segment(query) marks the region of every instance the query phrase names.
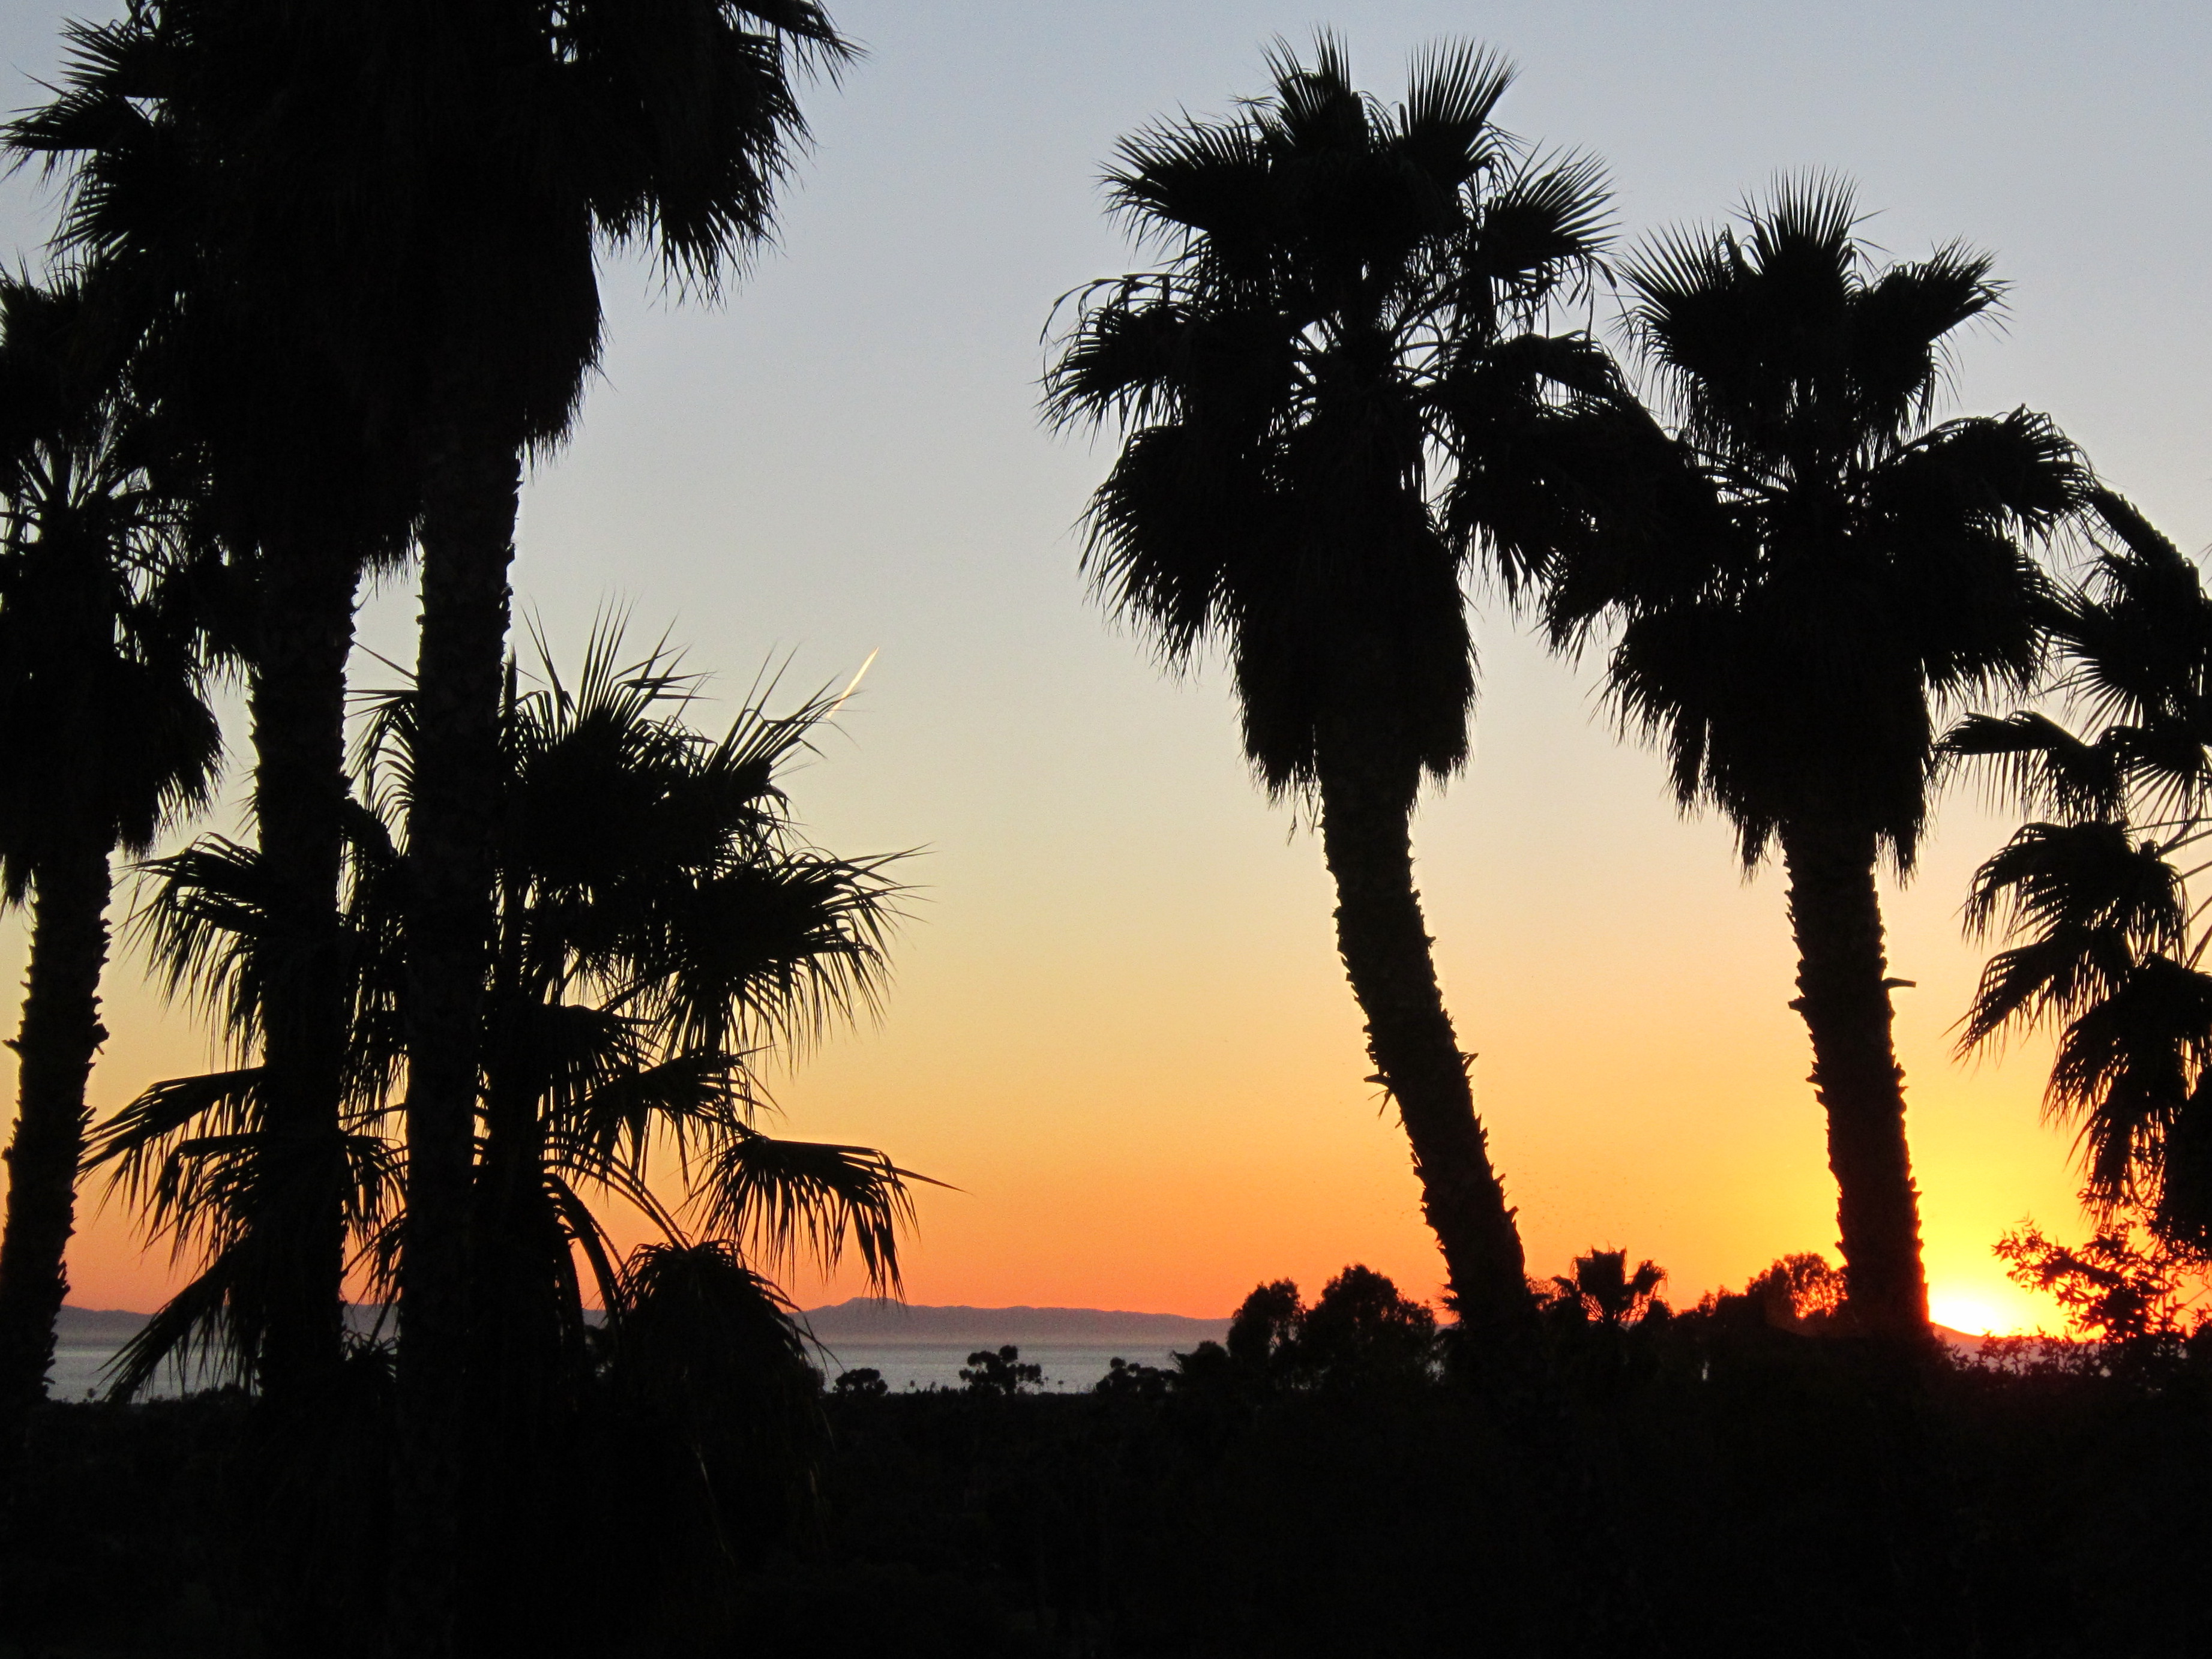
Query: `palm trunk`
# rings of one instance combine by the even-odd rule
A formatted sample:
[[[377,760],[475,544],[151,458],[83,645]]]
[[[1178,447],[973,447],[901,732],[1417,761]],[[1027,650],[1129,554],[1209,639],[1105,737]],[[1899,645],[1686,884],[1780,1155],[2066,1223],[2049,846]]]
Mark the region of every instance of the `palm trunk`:
[[[264,1098],[271,1171],[270,1253],[279,1277],[272,1283],[259,1377],[266,1397],[281,1410],[313,1399],[342,1362],[346,1169],[341,1117],[349,993],[339,898],[347,790],[343,752],[347,661],[352,647],[357,562],[338,549],[307,546],[270,548],[264,578],[251,713],[257,757],[254,801],[262,857],[272,883],[280,971],[271,975],[263,994]]]
[[[569,1248],[549,1211],[544,1186],[546,1133],[540,1107],[548,1086],[544,1060],[529,1040],[529,1012],[540,1004],[525,990],[526,900],[520,880],[507,872],[501,897],[501,940],[486,1019],[484,1132],[473,1213],[471,1449],[484,1454],[483,1473],[492,1484],[520,1487],[502,1471],[510,1463],[520,1473],[537,1459],[551,1407],[564,1385],[565,1307],[560,1269]]]
[[[1829,1159],[1838,1188],[1838,1219],[1850,1317],[1860,1333],[1880,1338],[1920,1340],[1928,1335],[1927,1296],[1921,1261],[1917,1197],[1905,1135],[1902,1072],[1895,1059],[1882,924],[1875,879],[1876,845],[1872,833],[1820,824],[1785,824],[1781,837],[1789,880],[1790,914],[1801,958],[1796,1007],[1808,1028],[1815,1056],[1811,1080],[1827,1115]]]
[[[1451,1299],[1464,1330],[1481,1342],[1521,1350],[1534,1334],[1534,1309],[1527,1287],[1522,1244],[1486,1151],[1486,1134],[1474,1110],[1466,1064],[1440,993],[1413,872],[1409,817],[1419,778],[1386,778],[1358,757],[1356,743],[1350,759],[1324,756],[1321,783],[1323,851],[1340,898],[1335,915],[1340,957],[1367,1022],[1370,1055],[1402,1116],[1422,1188],[1424,1212],[1446,1260]]]
[[[4,1231],[0,1236],[0,1474],[15,1465],[29,1413],[43,1397],[54,1347],[56,1319],[68,1289],[64,1255],[74,1229],[74,1190],[87,1126],[86,1085],[96,1051],[107,1035],[99,1020],[99,986],[109,944],[105,914],[112,894],[108,849],[96,843],[73,854],[55,856],[37,866],[28,974],[19,1036],[10,1045],[19,1055],[19,1102],[13,1138],[4,1155],[9,1171]]]
[[[466,1386],[471,1182],[486,969],[492,931],[501,675],[509,615],[508,575],[521,475],[515,446],[457,422],[441,435],[427,479],[412,798],[409,817],[407,1213],[401,1284],[400,1402],[403,1439],[398,1644],[413,1659],[434,1659],[453,1649],[459,1453]]]

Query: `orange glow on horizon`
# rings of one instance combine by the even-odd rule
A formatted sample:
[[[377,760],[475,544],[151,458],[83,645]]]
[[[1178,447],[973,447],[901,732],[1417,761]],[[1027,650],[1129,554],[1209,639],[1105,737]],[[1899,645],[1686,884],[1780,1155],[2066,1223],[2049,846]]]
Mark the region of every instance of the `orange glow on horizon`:
[[[2033,1334],[2054,1328],[2054,1306],[2008,1284],[1996,1291],[1986,1284],[1978,1283],[1965,1286],[1933,1285],[1929,1291],[1929,1311],[1933,1322],[1969,1335],[2010,1336]]]

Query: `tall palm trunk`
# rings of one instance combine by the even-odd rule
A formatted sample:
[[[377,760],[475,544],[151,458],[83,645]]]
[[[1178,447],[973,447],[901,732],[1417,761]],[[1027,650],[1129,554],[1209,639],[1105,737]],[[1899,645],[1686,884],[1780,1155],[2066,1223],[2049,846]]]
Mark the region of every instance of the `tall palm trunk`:
[[[1829,1159],[1838,1188],[1838,1218],[1850,1316],[1860,1332],[1876,1337],[1916,1339],[1928,1334],[1927,1296],[1921,1261],[1917,1206],[1905,1134],[1902,1071],[1895,1058],[1882,923],[1875,878],[1876,846],[1872,832],[1802,822],[1784,825],[1781,838],[1789,881],[1789,910],[1800,956],[1798,1010],[1810,1033],[1815,1056],[1811,1080],[1827,1115]]]
[[[336,545],[270,548],[263,580],[251,711],[256,756],[254,803],[263,860],[272,881],[280,951],[263,997],[264,1108],[270,1139],[273,1281],[261,1378],[265,1396],[280,1408],[312,1398],[342,1361],[346,1168],[341,1115],[349,994],[339,896],[347,791],[343,749],[347,663],[352,645],[358,562]]]
[[[86,1130],[88,1079],[96,1051],[107,1035],[99,1019],[99,986],[109,945],[106,916],[112,882],[108,849],[95,836],[77,851],[45,860],[36,867],[29,965],[19,1036],[10,1044],[19,1057],[18,1109],[13,1136],[4,1154],[9,1176],[4,1233],[0,1235],[0,1477],[11,1472],[28,1414],[43,1395],[54,1348],[56,1319],[68,1289],[64,1255],[74,1229],[74,1190]]]
[[[1321,757],[1322,847],[1340,899],[1335,914],[1339,947],[1354,994],[1366,1018],[1370,1054],[1401,1115],[1423,1190],[1423,1211],[1446,1260],[1451,1298],[1463,1327],[1470,1334],[1519,1347],[1534,1331],[1522,1243],[1486,1150],[1486,1134],[1474,1110],[1466,1064],[1442,1000],[1413,872],[1409,817],[1418,787],[1418,771],[1394,778],[1361,753],[1356,739]]]
[[[546,1127],[539,1107],[550,1084],[544,1059],[532,1042],[526,1012],[538,1002],[526,992],[523,956],[528,943],[526,899],[520,879],[510,872],[501,884],[499,950],[487,1014],[483,1140],[472,1213],[471,1441],[483,1480],[520,1492],[523,1483],[510,1478],[542,1457],[540,1441],[551,1419],[552,1408],[572,1376],[563,1340],[581,1334],[564,1330],[562,1289],[546,1271],[550,1263],[568,1263],[570,1250],[549,1204],[544,1184]]]
[[[426,479],[412,793],[408,824],[409,914],[407,1157],[407,1219],[402,1273],[400,1376],[403,1447],[397,1644],[412,1659],[434,1659],[453,1650],[459,1455],[467,1366],[471,1178],[487,961],[492,931],[502,670],[509,615],[508,575],[521,481],[518,446],[458,420],[440,434]]]

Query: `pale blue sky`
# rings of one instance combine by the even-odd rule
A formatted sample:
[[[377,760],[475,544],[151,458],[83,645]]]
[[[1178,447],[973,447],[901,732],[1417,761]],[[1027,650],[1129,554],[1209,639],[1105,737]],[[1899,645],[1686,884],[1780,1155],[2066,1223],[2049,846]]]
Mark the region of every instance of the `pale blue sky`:
[[[1659,223],[1715,217],[1783,171],[1828,168],[1857,179],[1874,241],[1905,258],[1954,237],[1995,252],[2011,304],[1962,354],[1962,408],[2041,407],[2185,546],[2212,538],[2212,331],[2205,327],[2212,9],[2199,4],[1298,4],[848,0],[832,10],[871,56],[808,101],[820,144],[786,203],[784,245],[720,310],[676,308],[635,269],[609,276],[610,349],[576,441],[531,483],[516,580],[521,603],[572,645],[611,599],[737,683],[787,652],[796,684],[838,680],[881,651],[842,742],[804,781],[801,806],[841,851],[927,845],[900,985],[884,1032],[835,1047],[785,1091],[795,1131],[871,1136],[970,1194],[933,1200],[915,1268],[927,1300],[1132,1300],[1213,1312],[1258,1277],[1368,1256],[1430,1288],[1401,1151],[1361,1088],[1357,1020],[1334,970],[1317,856],[1244,782],[1219,678],[1170,685],[1084,601],[1071,528],[1109,452],[1037,429],[1040,333],[1054,296],[1128,258],[1098,210],[1097,172],[1118,134],[1178,106],[1209,113],[1261,85],[1261,46],[1334,22],[1373,90],[1393,94],[1409,46],[1445,33],[1490,41],[1522,66],[1501,117],[1516,132],[1605,160],[1626,240]],[[1424,883],[1451,994],[1539,1265],[1599,1238],[1659,1256],[1689,1290],[1832,1237],[1777,884],[1740,884],[1719,826],[1678,824],[1650,757],[1612,744],[1580,677],[1543,658],[1492,612],[1477,769],[1423,819]],[[2003,829],[1960,800],[1893,918],[1901,973],[1923,986],[1901,1015],[1939,1276],[1990,1280],[1986,1243],[2025,1211],[2069,1225],[2063,1137],[2037,1127],[2033,1061],[1960,1073],[1942,1055],[1975,961],[1955,939],[1960,883]],[[8,106],[31,101],[67,6],[16,0],[0,23]],[[33,258],[46,224],[39,193],[21,177],[0,191],[0,238]],[[121,1035],[101,1072],[103,1099],[126,1096],[176,1045]],[[404,659],[411,603],[395,592],[372,608],[368,639]],[[1214,1192],[1294,1221],[1193,1220]]]

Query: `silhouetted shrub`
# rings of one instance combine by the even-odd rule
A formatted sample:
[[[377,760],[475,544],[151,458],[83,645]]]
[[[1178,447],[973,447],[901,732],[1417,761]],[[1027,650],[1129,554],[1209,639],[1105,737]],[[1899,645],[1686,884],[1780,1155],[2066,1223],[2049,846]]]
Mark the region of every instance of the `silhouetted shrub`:
[[[1296,1283],[1285,1279],[1260,1285],[1249,1295],[1231,1322],[1225,1348],[1209,1342],[1175,1357],[1177,1384],[1187,1389],[1241,1388],[1247,1390],[1356,1383],[1427,1376],[1438,1357],[1434,1310],[1401,1295],[1389,1277],[1355,1263],[1331,1279],[1313,1307],[1305,1307]]]
[[[1432,1310],[1402,1296],[1388,1276],[1354,1264],[1329,1281],[1319,1299],[1298,1322],[1295,1369],[1312,1382],[1340,1385],[1426,1376],[1436,1357],[1437,1322]]]
[[[1245,1299],[1232,1319],[1226,1340],[1227,1356],[1243,1371],[1255,1377],[1270,1374],[1290,1362],[1304,1308],[1296,1283],[1285,1279],[1257,1286]]]
[[[1817,1252],[1784,1255],[1748,1281],[1741,1291],[1710,1291],[1701,1300],[1696,1311],[1701,1317],[1745,1330],[1757,1325],[1809,1334],[1841,1334],[1845,1291],[1844,1273]]]
[[[2067,1247],[2050,1240],[2031,1224],[2007,1233],[1995,1248],[2014,1282],[2054,1297],[2076,1335],[2118,1346],[2137,1362],[2178,1354],[2185,1342],[2212,1323],[2212,1311],[2192,1305],[2196,1296],[2184,1292],[2188,1279],[2204,1279],[2207,1263],[2153,1237],[2140,1244],[2133,1231],[2120,1224],[2102,1228],[2082,1247]]]
[[[1108,1372],[1094,1385],[1094,1392],[1111,1396],[1164,1397],[1175,1377],[1175,1374],[1163,1368],[1128,1362],[1119,1357],[1112,1357]]]
[[[1018,1346],[1006,1344],[994,1352],[981,1351],[969,1353],[966,1366],[958,1374],[969,1394],[981,1395],[1009,1396],[1041,1386],[1042,1379],[1042,1365],[1020,1362]]]

